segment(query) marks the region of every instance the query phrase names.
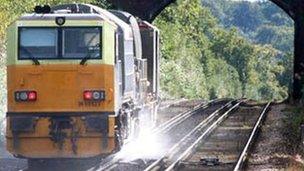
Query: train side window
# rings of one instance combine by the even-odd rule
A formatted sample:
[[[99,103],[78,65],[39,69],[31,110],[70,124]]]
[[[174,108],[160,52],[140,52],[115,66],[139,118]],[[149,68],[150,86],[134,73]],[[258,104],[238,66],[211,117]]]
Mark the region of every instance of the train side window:
[[[53,28],[20,28],[19,31],[19,59],[41,58],[55,58],[57,57],[58,47],[57,45],[58,33],[57,29]]]

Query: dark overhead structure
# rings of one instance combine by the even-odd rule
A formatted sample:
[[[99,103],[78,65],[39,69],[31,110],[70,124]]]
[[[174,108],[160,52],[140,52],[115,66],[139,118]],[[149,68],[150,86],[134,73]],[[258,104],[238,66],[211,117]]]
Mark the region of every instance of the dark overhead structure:
[[[106,0],[111,3],[118,9],[120,9],[128,12],[144,20],[151,22],[155,19],[156,16],[160,14],[160,12],[164,9],[170,4],[176,1],[177,0]]]
[[[295,36],[294,37],[294,62],[293,91],[292,95],[294,100],[299,101],[303,98],[304,84],[304,1],[302,0],[270,0],[282,9],[293,19],[294,23]]]
[[[294,43],[294,62],[293,89],[292,96],[295,101],[300,101],[303,96],[304,86],[304,0],[270,0],[286,12],[294,21],[295,34]],[[154,20],[157,15],[159,15],[162,10],[172,3],[177,0],[106,0],[111,3],[118,9],[124,10],[144,20],[151,22]]]

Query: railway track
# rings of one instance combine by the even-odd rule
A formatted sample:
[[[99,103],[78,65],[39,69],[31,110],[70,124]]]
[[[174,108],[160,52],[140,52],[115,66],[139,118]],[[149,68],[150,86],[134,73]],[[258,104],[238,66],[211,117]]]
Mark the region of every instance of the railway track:
[[[139,156],[131,159],[128,155],[120,155],[121,151],[103,159],[95,164],[88,167],[87,171],[120,171],[130,170],[134,171],[183,170],[239,170],[243,168],[246,158],[253,143],[258,133],[259,128],[271,104],[260,106],[246,106],[246,99],[235,100],[225,99],[211,101],[207,103],[202,103],[193,107],[189,111],[181,113],[151,130],[149,136],[156,137],[157,141],[145,147],[153,149],[154,143],[160,143],[163,145],[157,147],[159,152],[157,155],[152,157],[144,154],[145,152]],[[132,143],[131,140],[126,146]],[[85,170],[83,169],[75,169],[78,170]]]
[[[270,103],[264,106],[248,107],[240,107],[241,104],[247,100],[231,101],[218,108],[205,118],[178,141],[173,146],[171,143],[171,148],[161,157],[157,160],[148,164],[146,163],[147,167],[143,168],[138,166],[132,167],[126,163],[117,164],[117,165],[104,170],[142,170],[147,171],[154,170],[233,170],[237,171],[243,168],[246,157],[254,141],[258,134],[258,130],[262,123],[270,106]]]
[[[177,115],[166,122],[163,123],[156,128],[152,130],[152,134],[154,134],[160,137],[160,141],[168,140],[165,144],[164,142],[162,149],[166,149],[160,153],[166,154],[167,149],[171,148],[178,141],[182,139],[189,134],[189,130],[193,130],[199,123],[204,121],[209,123],[210,118],[221,113],[224,109],[230,107],[235,101],[228,99],[224,99],[220,100],[214,100],[207,103],[203,103],[196,106],[191,110]],[[98,170],[144,170],[148,165],[152,164],[152,159],[142,157],[137,160],[125,162],[124,159],[121,159],[113,157],[106,162],[99,164],[99,167],[95,167],[89,171]]]
[[[42,170],[40,169],[47,170],[80,170],[78,171],[89,170],[91,171],[96,170],[103,170],[117,164],[121,160],[115,156],[118,155],[114,154],[104,158],[100,159],[93,164],[95,162],[87,161],[83,161],[73,162],[75,161],[66,162],[62,160],[58,161],[57,160],[53,161],[44,162],[44,161],[38,162],[39,166],[29,167],[31,166],[25,166],[22,170],[28,170],[26,171],[35,170]],[[175,102],[165,106],[163,106],[161,111],[164,111],[167,107],[174,110],[169,112],[174,113],[177,111],[185,111],[187,112],[182,112],[158,126],[158,127],[153,129],[153,134],[157,134],[159,132],[165,131],[170,129],[176,125],[182,122],[188,118],[195,113],[192,111],[196,111],[199,109],[204,109],[216,103],[222,103],[228,99],[223,99],[219,100],[213,100],[209,102],[202,101],[190,102],[184,100]],[[82,163],[80,167],[79,163]]]
[[[263,121],[270,106],[270,102],[263,107],[249,108],[240,108],[238,103],[232,107],[208,126],[202,131],[200,136],[196,137],[192,143],[187,143],[188,148],[180,150],[179,152],[169,153],[162,161],[149,166],[145,171],[152,170],[217,170],[235,170],[233,171],[241,170],[243,167],[250,149],[258,133],[259,128]],[[182,147],[182,143],[177,145]]]
[[[200,122],[197,126],[173,146],[166,154],[146,168],[145,171],[156,170],[172,170],[183,158],[187,157],[194,148],[198,145],[201,140],[210,134],[212,130],[226,118],[230,112],[239,106],[243,101],[243,100],[239,101],[235,101],[236,105],[231,102],[230,102],[224,106],[219,108],[205,119]]]

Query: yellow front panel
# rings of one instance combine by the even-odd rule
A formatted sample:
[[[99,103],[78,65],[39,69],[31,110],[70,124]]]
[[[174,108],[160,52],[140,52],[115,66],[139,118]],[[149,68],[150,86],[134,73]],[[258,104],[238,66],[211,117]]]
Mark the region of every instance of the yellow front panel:
[[[92,111],[114,111],[114,67],[110,65],[97,64],[93,65],[88,65],[84,66],[78,65],[43,65],[39,66],[29,65],[18,65],[8,66],[8,75],[7,79],[8,89],[8,112],[58,112],[62,111],[69,112],[78,111],[76,112],[87,111],[85,112]],[[83,98],[83,92],[86,90],[104,90],[106,95],[106,100],[104,101],[93,103],[86,103]],[[19,90],[33,90],[37,92],[38,98],[36,102],[15,102],[14,92]]]

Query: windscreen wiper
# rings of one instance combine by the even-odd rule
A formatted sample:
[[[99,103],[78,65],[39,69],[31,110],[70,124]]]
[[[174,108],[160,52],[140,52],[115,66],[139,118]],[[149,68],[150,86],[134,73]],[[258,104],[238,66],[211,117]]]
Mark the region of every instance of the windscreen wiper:
[[[93,52],[89,49],[87,53],[86,57],[85,57],[81,60],[80,65],[84,65],[87,61],[87,60],[91,59],[94,54],[93,53],[95,52]],[[96,45],[91,47],[93,48],[99,47],[99,44]],[[92,49],[94,50],[96,49]]]
[[[85,65],[85,64],[87,61],[88,60],[91,58],[91,52],[87,52],[89,53],[85,56],[87,57],[85,57],[81,60],[80,65]]]
[[[89,48],[87,51],[87,53],[86,57],[85,57],[81,60],[80,65],[84,65],[87,61],[88,60],[93,56],[91,55],[92,53]],[[94,39],[97,35],[96,35],[92,37],[87,44],[89,44],[87,45],[91,44]],[[98,42],[95,46],[91,46],[94,48],[95,47],[99,47],[100,45]]]
[[[37,59],[33,56],[31,52],[29,52],[29,50],[23,47],[20,48],[25,51],[29,56],[29,59],[31,59],[35,65],[40,65],[40,62],[37,60],[39,59]]]

